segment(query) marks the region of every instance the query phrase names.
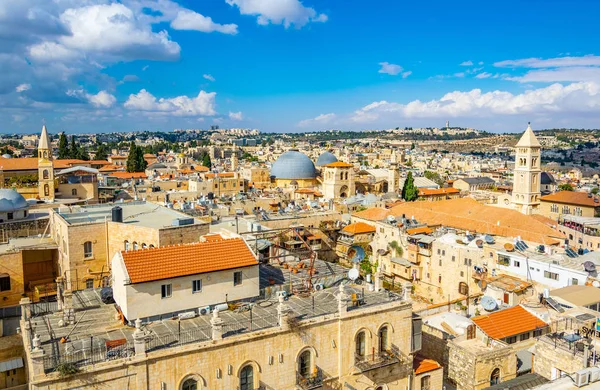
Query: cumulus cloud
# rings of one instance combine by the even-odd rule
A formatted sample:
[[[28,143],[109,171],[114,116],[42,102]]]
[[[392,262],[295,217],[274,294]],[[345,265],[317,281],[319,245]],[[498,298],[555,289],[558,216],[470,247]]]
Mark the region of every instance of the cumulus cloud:
[[[176,18],[171,22],[171,27],[178,30],[192,30],[204,32],[217,32],[234,35],[238,33],[238,26],[235,24],[220,24],[214,23],[212,19],[190,10],[180,10],[177,14]]]
[[[102,90],[96,94],[91,94],[86,92],[82,89],[78,89],[76,90],[70,90],[66,92],[68,96],[79,99],[83,102],[87,102],[96,108],[109,108],[113,106],[116,102],[116,97],[106,91]]]
[[[241,111],[239,112],[229,112],[229,118],[232,120],[239,121],[243,120],[243,115]]]
[[[484,93],[478,88],[467,92],[459,91],[448,93],[438,100],[433,100],[426,102],[415,100],[405,104],[385,101],[374,102],[354,112],[350,120],[361,123],[371,122],[383,119],[390,120],[421,118],[476,117],[492,117],[502,115],[562,114],[566,113],[597,112],[600,108],[600,84],[591,82],[584,82],[567,85],[554,84],[547,87],[527,91],[520,94],[514,94],[504,91],[496,91]]]
[[[402,66],[396,64],[392,64],[387,62],[382,62],[378,64],[382,67],[378,70],[378,73],[381,73],[391,75],[397,75],[403,71],[404,70]]]
[[[211,116],[216,115],[215,104],[216,92],[209,93],[201,90],[196,97],[180,96],[172,98],[162,98],[158,99],[146,90],[142,89],[136,94],[131,94],[123,106],[130,110],[137,111],[154,112],[160,114],[168,114],[176,116]]]
[[[492,74],[487,72],[483,72],[478,74],[475,76],[477,79],[484,79],[492,77]]]
[[[322,125],[330,123],[336,118],[336,114],[332,113],[327,113],[329,114],[321,114],[315,118],[303,120],[298,123],[299,128],[300,127],[306,127],[314,125]]]
[[[20,93],[31,89],[31,84],[27,84],[25,83],[18,85],[15,89],[15,91]]]
[[[494,63],[496,67],[517,69],[522,68],[528,69],[525,74],[509,76],[505,77],[505,79],[523,83],[540,82],[546,83],[559,82],[600,82],[600,56],[590,55],[585,56],[575,57],[570,56],[545,59],[537,58],[532,58],[513,60],[507,60]]]
[[[460,66],[472,66],[473,64],[473,62],[469,60],[470,61],[465,61],[460,64]]]
[[[299,29],[310,22],[327,22],[328,16],[322,13],[318,14],[313,8],[304,6],[301,1],[297,0],[226,0],[227,4],[238,7],[241,14],[257,16],[257,23],[261,25],[276,24],[282,24],[287,28],[293,25]]]
[[[532,58],[513,60],[506,60],[493,63],[495,67],[517,68],[521,67],[528,68],[548,68],[561,67],[584,66],[600,66],[600,56],[590,55],[575,57],[561,57],[545,59],[537,58]]]
[[[208,74],[204,74],[203,77],[203,78],[212,82],[216,81],[215,80],[215,79],[212,75]]]

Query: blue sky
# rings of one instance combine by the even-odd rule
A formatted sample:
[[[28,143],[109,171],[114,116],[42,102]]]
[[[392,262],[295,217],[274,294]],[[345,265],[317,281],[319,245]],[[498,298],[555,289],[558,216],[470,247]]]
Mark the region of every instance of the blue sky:
[[[268,131],[291,132],[335,129],[356,130],[411,126],[442,126],[447,119],[454,125],[498,131],[522,131],[529,120],[535,128],[566,127],[600,128],[600,31],[597,26],[600,1],[502,1],[494,2],[311,0],[120,0],[0,0],[0,132],[36,132],[44,119],[51,131],[84,132],[201,128],[216,124],[225,127],[248,127]]]

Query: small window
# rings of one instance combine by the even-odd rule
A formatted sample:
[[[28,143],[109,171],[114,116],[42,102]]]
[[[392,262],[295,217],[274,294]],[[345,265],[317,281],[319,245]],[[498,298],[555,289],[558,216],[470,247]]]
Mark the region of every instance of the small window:
[[[240,271],[236,271],[238,272],[234,272],[234,286],[241,285],[242,283],[242,272]]]
[[[540,329],[536,329],[538,330],[534,330],[533,335],[533,337],[541,337],[542,333],[542,330]]]
[[[514,267],[516,267],[520,268],[520,262],[516,260],[514,260],[513,263]]]
[[[506,341],[508,344],[512,344],[516,343],[517,339],[517,337],[515,336],[511,336],[506,339]]]
[[[93,246],[91,241],[86,241],[84,244],[84,258],[89,258],[93,257]]]
[[[72,196],[77,196],[77,189],[72,189]]]
[[[200,279],[198,280],[193,280],[192,283],[192,293],[197,293],[202,291],[202,280]]]
[[[172,295],[172,285],[170,284],[164,284],[162,285],[161,286],[161,298],[165,299],[166,298],[170,298]]]
[[[379,342],[379,352],[383,352],[387,351],[389,346],[388,335],[388,326],[384,326],[379,330],[378,334]]]
[[[86,282],[86,289],[93,289],[94,287],[94,280],[92,279],[87,279]]]
[[[7,219],[10,220],[14,219],[14,214],[12,212],[8,212],[10,213],[7,213]]]
[[[300,375],[304,378],[310,378],[311,372],[311,352],[310,350],[306,350],[300,355],[298,363],[298,371]]]
[[[253,368],[251,365],[247,365],[241,370],[240,375],[240,384],[239,389],[242,390],[254,390],[254,375]]]
[[[3,276],[5,277],[0,277],[0,291],[10,291],[11,289],[10,277],[8,276]]]
[[[459,285],[459,294],[464,295],[468,295],[468,285],[466,283],[462,282],[460,282]]]
[[[421,390],[431,390],[431,379],[429,375],[428,375],[421,378]]]
[[[452,259],[453,263],[455,261],[455,257],[453,254]]]
[[[530,338],[530,333],[528,332],[526,333],[524,333],[520,335],[520,341],[524,341]]]
[[[571,283],[573,285],[578,285],[578,279],[574,278],[572,278]]]
[[[497,260],[498,265],[507,266],[511,265],[510,264],[510,257],[505,255],[499,254],[498,257],[498,262]]]
[[[364,331],[362,331],[357,334],[355,342],[355,351],[356,355],[360,357],[364,357],[366,352],[366,336]]]
[[[198,388],[198,383],[195,379],[191,378],[186,380],[185,380],[181,386],[181,389],[184,390],[197,390]]]
[[[137,242],[133,242],[133,248],[134,252],[136,250],[138,250],[138,244]]]
[[[126,239],[124,242],[124,248],[126,252],[129,251],[130,247],[130,245],[128,241]]]

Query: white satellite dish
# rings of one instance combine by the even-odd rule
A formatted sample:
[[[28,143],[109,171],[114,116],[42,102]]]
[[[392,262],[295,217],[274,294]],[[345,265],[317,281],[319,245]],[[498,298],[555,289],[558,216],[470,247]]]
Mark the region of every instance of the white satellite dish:
[[[348,271],[348,278],[353,281],[354,281],[359,277],[359,273],[358,269],[354,268],[353,268]]]
[[[593,287],[600,288],[600,282],[598,281],[594,281],[592,284]]]

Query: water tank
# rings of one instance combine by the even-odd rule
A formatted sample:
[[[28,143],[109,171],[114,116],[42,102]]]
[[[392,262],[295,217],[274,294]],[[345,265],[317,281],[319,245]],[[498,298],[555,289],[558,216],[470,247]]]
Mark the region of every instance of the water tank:
[[[111,211],[112,217],[112,222],[117,222],[122,223],[123,221],[123,211],[121,207],[117,206],[115,207],[113,207]]]

